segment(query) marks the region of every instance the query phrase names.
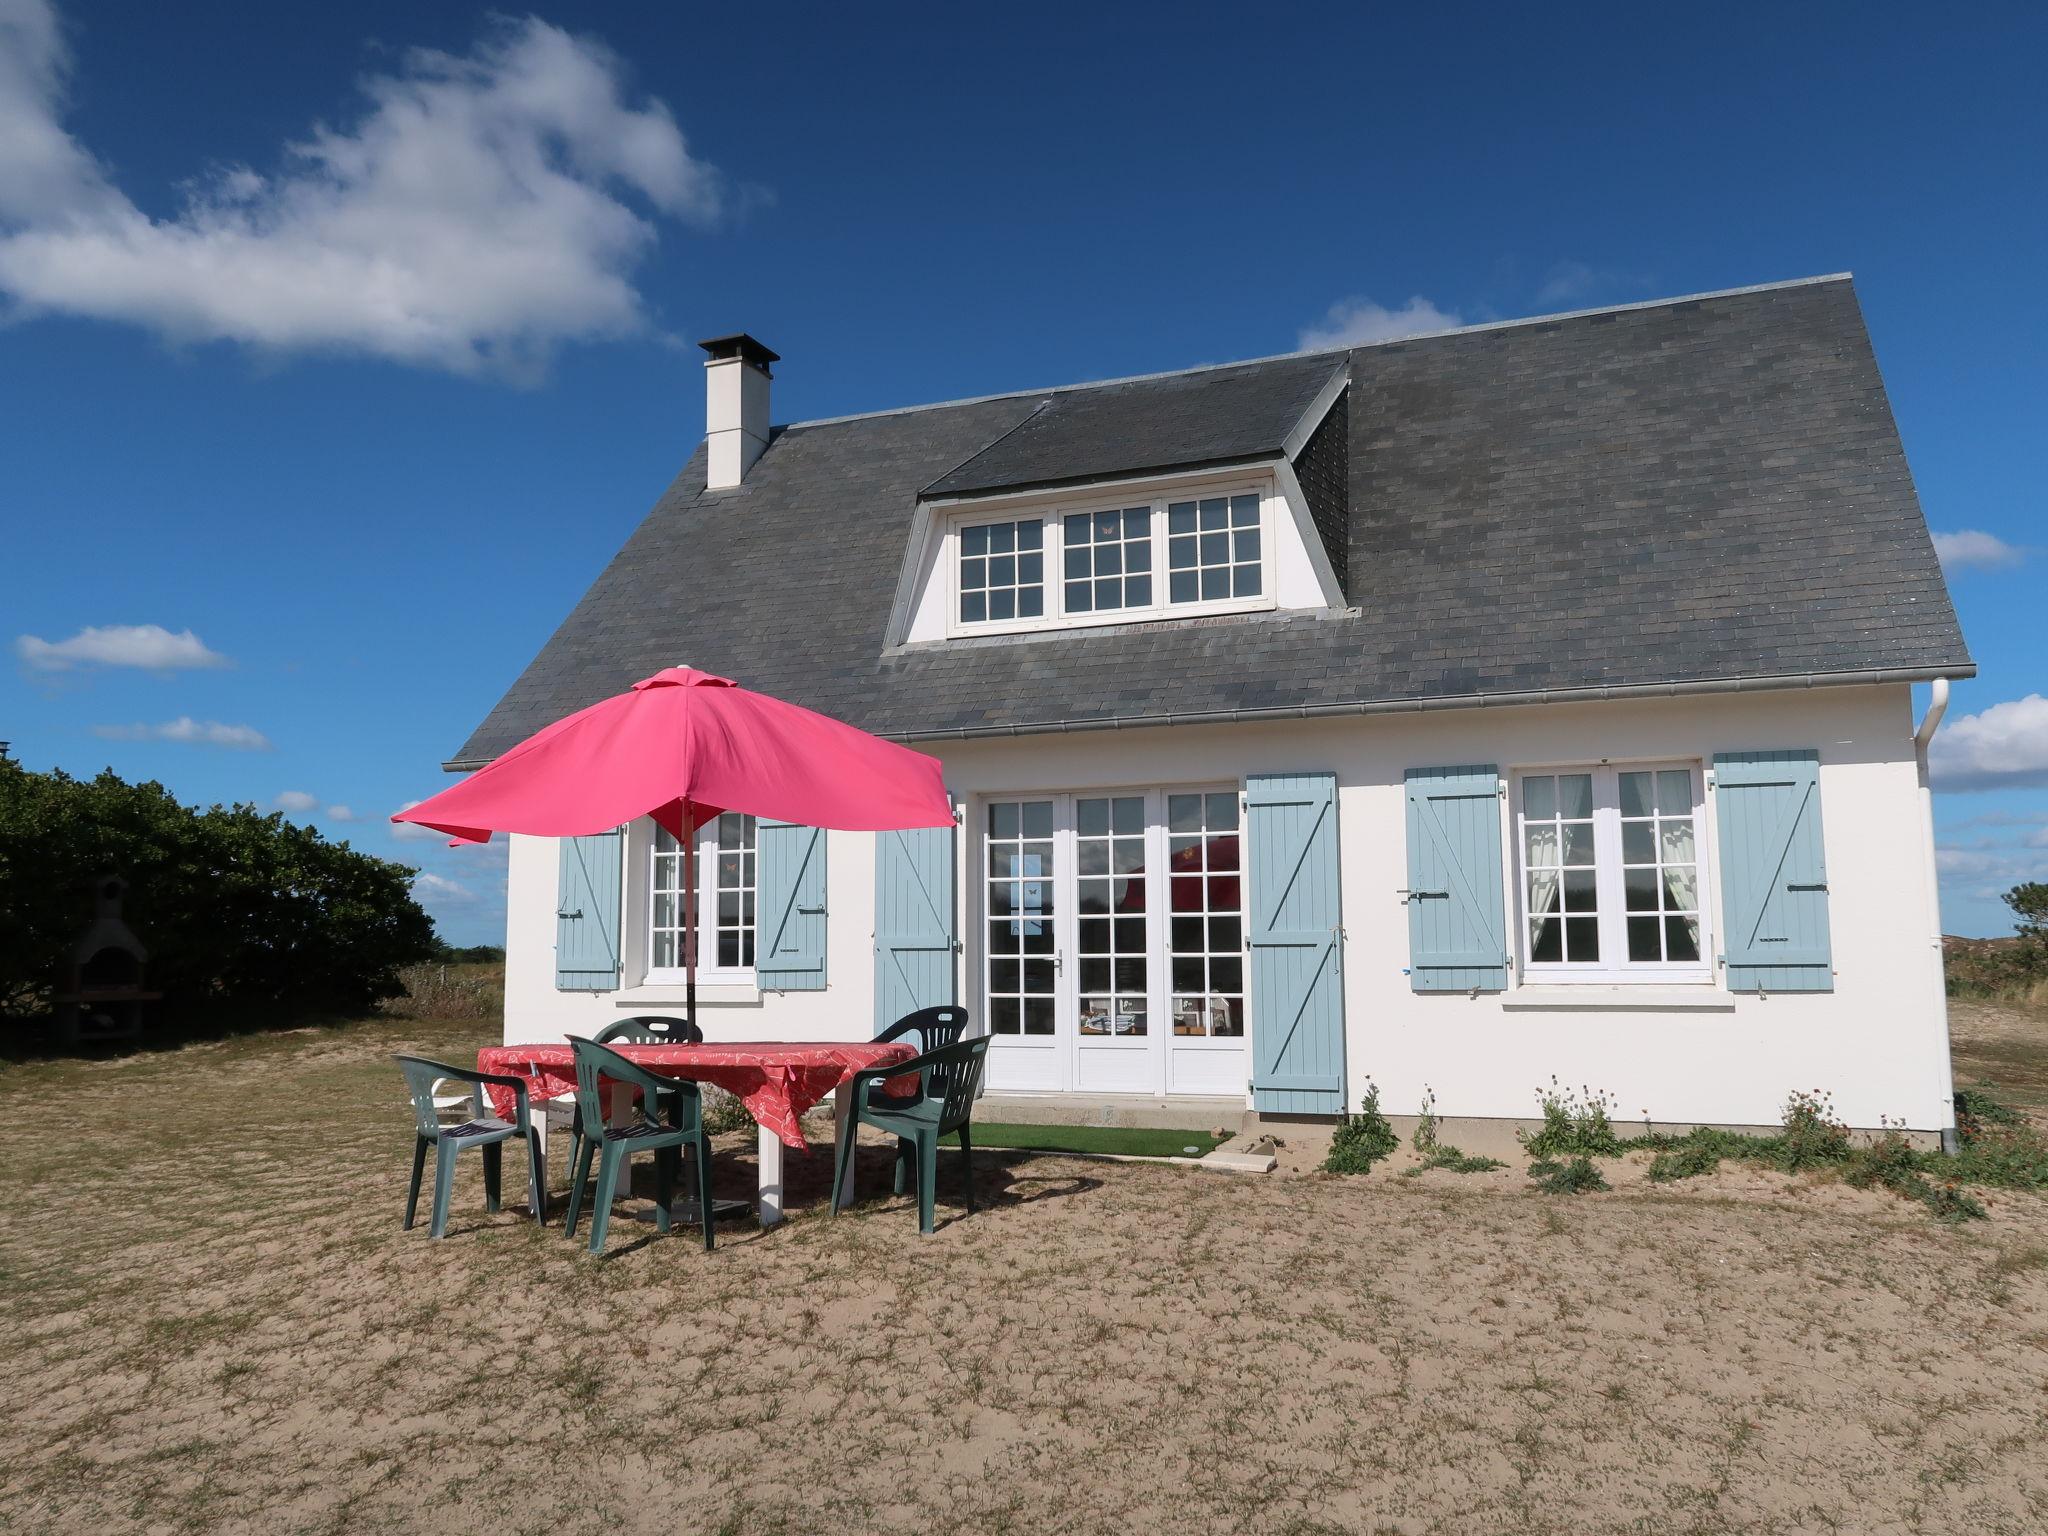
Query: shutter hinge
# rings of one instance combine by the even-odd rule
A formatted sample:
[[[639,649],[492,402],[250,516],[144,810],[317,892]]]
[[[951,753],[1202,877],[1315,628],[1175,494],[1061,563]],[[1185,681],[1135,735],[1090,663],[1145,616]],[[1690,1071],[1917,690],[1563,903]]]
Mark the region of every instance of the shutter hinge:
[[[572,911],[557,910],[557,916],[558,920],[574,919],[580,919],[584,916],[580,909]]]

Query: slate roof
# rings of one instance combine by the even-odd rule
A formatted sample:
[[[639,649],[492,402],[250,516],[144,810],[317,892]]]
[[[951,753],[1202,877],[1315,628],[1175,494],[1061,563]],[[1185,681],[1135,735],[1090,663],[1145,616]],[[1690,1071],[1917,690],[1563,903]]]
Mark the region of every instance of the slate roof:
[[[1120,382],[1048,394],[1016,427],[925,488],[927,498],[956,497],[1099,480],[1129,474],[1276,458],[1323,386],[1345,364],[1343,355],[1319,354]]]
[[[706,494],[701,446],[630,539],[449,766],[475,767],[560,716],[682,660],[889,735],[908,739],[1259,712],[1321,712],[1589,694],[1604,690],[1973,673],[1932,548],[1850,281],[1832,278],[1465,330],[1153,380],[1043,392],[784,427],[738,489]],[[1210,440],[1238,453],[1340,365],[1349,370],[1348,610],[1139,624],[885,650],[885,634],[917,497],[927,487],[1104,462],[1111,444],[1170,441],[1175,455],[1200,447],[1173,407],[1243,389],[1256,422],[1221,421]],[[1063,440],[1075,457],[1032,456]]]

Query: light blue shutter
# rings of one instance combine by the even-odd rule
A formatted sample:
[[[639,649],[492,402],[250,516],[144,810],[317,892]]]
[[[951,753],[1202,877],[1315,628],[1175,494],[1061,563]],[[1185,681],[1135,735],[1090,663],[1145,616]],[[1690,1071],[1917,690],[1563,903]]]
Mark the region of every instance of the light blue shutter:
[[[1734,991],[1831,991],[1833,984],[1817,750],[1801,749],[1716,754],[1714,765],[1723,925],[1722,946],[1729,988]]]
[[[907,1014],[926,1007],[956,1002],[955,931],[955,828],[950,826],[877,833],[876,837],[875,998],[874,1029],[877,1034]]]
[[[623,869],[623,828],[604,833],[558,840],[557,968],[556,985],[559,990],[609,991],[618,987]]]
[[[1407,886],[1411,988],[1415,992],[1499,991],[1507,987],[1507,955],[1500,824],[1500,776],[1494,764],[1412,769],[1406,772]]]
[[[756,973],[758,986],[765,990],[824,990],[826,983],[826,839],[822,829],[764,818],[757,819],[757,920]]]
[[[1330,773],[1251,776],[1247,782],[1247,810],[1254,1106],[1265,1113],[1338,1114],[1345,1109],[1344,1011],[1341,978],[1342,937],[1335,778]]]

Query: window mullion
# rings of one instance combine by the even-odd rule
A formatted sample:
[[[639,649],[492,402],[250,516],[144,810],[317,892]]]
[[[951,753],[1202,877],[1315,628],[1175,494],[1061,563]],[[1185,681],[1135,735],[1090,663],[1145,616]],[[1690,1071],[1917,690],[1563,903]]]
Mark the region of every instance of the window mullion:
[[[1602,970],[1619,971],[1627,965],[1625,898],[1625,879],[1622,868],[1622,839],[1617,770],[1604,766],[1593,769],[1596,852],[1596,877]]]

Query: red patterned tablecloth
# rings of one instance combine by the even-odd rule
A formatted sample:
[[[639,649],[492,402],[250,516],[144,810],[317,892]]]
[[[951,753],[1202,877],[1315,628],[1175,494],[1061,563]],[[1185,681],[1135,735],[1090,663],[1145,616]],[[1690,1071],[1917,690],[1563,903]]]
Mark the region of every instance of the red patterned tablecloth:
[[[917,1052],[904,1042],[738,1042],[695,1045],[617,1045],[612,1047],[632,1062],[658,1075],[713,1083],[739,1096],[758,1123],[774,1132],[785,1145],[804,1151],[807,1146],[800,1127],[801,1115],[830,1095],[856,1071],[912,1059]],[[489,1047],[479,1051],[479,1070],[525,1078],[534,1103],[576,1091],[573,1049],[565,1043]],[[514,1111],[513,1091],[493,1086],[488,1089],[497,1115],[509,1119]],[[888,1079],[885,1091],[896,1095],[916,1092],[916,1075]]]

